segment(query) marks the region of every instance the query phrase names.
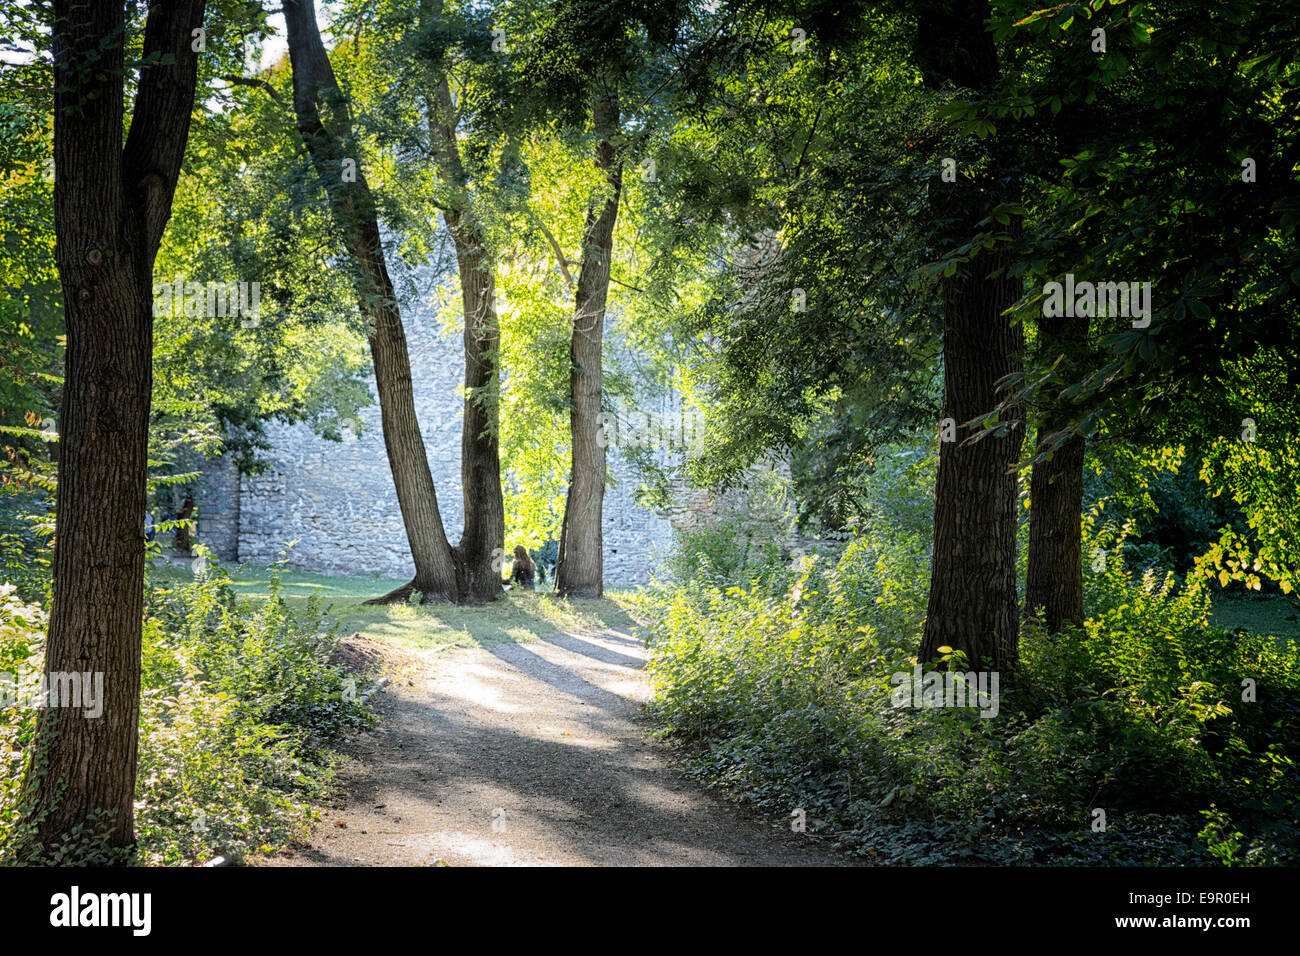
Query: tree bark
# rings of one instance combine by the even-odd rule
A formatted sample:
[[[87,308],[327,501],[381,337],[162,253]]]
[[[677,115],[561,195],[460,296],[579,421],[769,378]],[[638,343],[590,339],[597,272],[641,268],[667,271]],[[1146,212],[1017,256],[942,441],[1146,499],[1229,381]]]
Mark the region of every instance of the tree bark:
[[[103,675],[102,716],[87,717],[84,698],[44,708],[39,718],[32,766],[25,784],[24,811],[35,828],[31,847],[38,852],[102,837],[110,848],[128,850],[135,844],[133,806],[138,740],[148,425],[152,383],[152,267],[167,220],[187,141],[198,68],[190,32],[203,24],[204,0],[172,0],[150,4],[143,50],[162,59],[142,71],[129,134],[123,147],[124,9],[116,0],[56,0],[53,42],[55,65],[54,121],[56,257],[65,305],[67,341],[65,381],[61,405],[53,604],[46,648],[45,674]]]
[[[288,0],[283,4],[293,76],[294,106],[299,132],[328,193],[332,213],[341,228],[354,263],[359,306],[370,326],[369,341],[373,358],[385,443],[399,506],[416,570],[414,580],[368,604],[404,600],[413,590],[421,592],[423,601],[455,601],[459,599],[455,562],[444,529],[414,403],[409,355],[401,317],[385,262],[373,198],[359,161],[359,150],[349,150],[351,127],[348,103],[338,84],[319,34],[313,0]],[[353,159],[352,176],[344,178],[344,159]],[[323,99],[332,130],[320,114]]]
[[[1030,526],[1025,601],[1026,615],[1039,615],[1050,632],[1057,632],[1067,625],[1083,623],[1082,547],[1081,527],[1085,438],[1074,434],[1052,452],[1051,456],[1033,465],[1030,492]],[[1044,317],[1038,321],[1039,351],[1048,367],[1059,360],[1055,380],[1074,381],[1071,358],[1088,342],[1088,318]],[[1043,453],[1058,433],[1072,425],[1070,408],[1054,395],[1038,426],[1036,453]]]
[[[456,250],[464,316],[465,396],[462,424],[462,474],[464,529],[454,555],[460,599],[465,603],[485,603],[498,599],[502,592],[505,527],[499,451],[499,318],[496,313],[494,266],[465,184],[466,176],[455,137],[456,115],[446,74],[438,78],[428,117],[433,156],[450,195],[443,214]]]
[[[1020,297],[1019,281],[990,274],[1011,264],[1011,254],[1005,243],[975,255],[954,276],[943,280],[944,416],[958,423],[957,442],[942,444],[937,478],[930,593],[919,657],[922,662],[940,658],[940,646],[964,651],[971,667],[1011,673],[1015,667],[1018,648],[1018,598],[1016,586],[1017,481],[1014,468],[1023,439],[1022,412],[1013,408],[1000,420],[1013,422],[1002,434],[988,433],[972,441],[978,430],[968,424],[998,405],[997,380],[1022,368],[1023,330],[1003,313]],[[916,54],[927,86],[986,91],[992,88],[997,78],[996,52],[984,25],[989,13],[985,2],[951,3],[936,0],[919,6]],[[953,184],[931,177],[930,200],[936,221],[947,222],[941,244],[958,247],[977,233],[979,222],[995,204],[1011,199],[1012,187],[991,178],[976,180],[963,173]]]
[[[1082,550],[1081,519],[1083,490],[1082,470],[1085,456],[1084,438],[1073,436],[1055,451],[1052,457],[1033,466],[1030,494],[1030,529],[1025,604],[1027,613],[1039,616],[1050,632],[1058,632],[1068,625],[1083,623]],[[1045,430],[1053,427],[1045,423]]]
[[[619,108],[616,96],[600,95],[593,104],[593,127],[600,139],[595,150],[595,165],[605,173],[608,193],[601,207],[588,209],[576,298],[571,345],[571,473],[561,534],[555,578],[558,594],[595,599],[603,594],[603,548],[602,525],[606,470],[605,446],[601,437],[603,328],[612,262],[613,240],[621,191],[621,168],[611,141],[619,126]]]
[[[965,652],[971,667],[1008,672],[1015,670],[1018,638],[1018,598],[1016,582],[1017,481],[1015,468],[1023,438],[1023,424],[1017,421],[1004,435],[987,434],[972,441],[980,430],[966,424],[992,410],[998,402],[996,381],[1020,369],[1023,331],[1000,313],[1020,297],[1018,281],[988,278],[989,270],[1010,264],[1010,253],[983,254],[967,264],[967,274],[944,282],[944,415],[958,423],[956,443],[942,443],[937,476],[931,585],[920,659],[926,662],[940,657],[938,648],[946,646]]]
[[[1030,522],[1025,595],[1025,616],[1039,616],[1051,634],[1083,621],[1083,589],[1082,522],[1083,474],[1086,440],[1076,434],[1056,447],[1050,458],[1039,460],[1033,466],[1030,490]],[[1046,403],[1038,421],[1035,458],[1073,424],[1070,406],[1059,394],[1059,385],[1076,381],[1081,371],[1081,358],[1088,346],[1091,322],[1087,317],[1043,316],[1037,320],[1039,366],[1054,369]],[[1060,156],[1076,154],[1093,132],[1097,117],[1093,106],[1078,102],[1067,104],[1054,122]]]
[[[494,282],[491,270],[480,264],[483,257],[482,246],[466,248],[458,244],[458,257],[466,315],[464,336],[466,394],[463,413],[461,466],[465,522],[462,536],[454,552],[458,585],[463,603],[482,603],[495,600],[502,594],[501,575],[505,529],[499,453],[499,384],[496,359],[499,353],[499,330],[494,305]]]

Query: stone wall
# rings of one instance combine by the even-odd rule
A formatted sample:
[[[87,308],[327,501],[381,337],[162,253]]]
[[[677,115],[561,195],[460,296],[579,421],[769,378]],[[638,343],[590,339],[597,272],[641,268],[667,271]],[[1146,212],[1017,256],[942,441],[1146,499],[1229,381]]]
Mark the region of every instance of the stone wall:
[[[277,559],[291,541],[290,568],[332,574],[378,573],[399,578],[414,573],[386,455],[377,403],[362,411],[360,437],[345,429],[342,443],[323,440],[304,425],[269,424],[267,434],[273,448],[269,467],[260,475],[237,478],[228,464],[214,463],[207,467],[198,502],[203,514],[202,539],[222,557],[265,564]],[[463,359],[459,332],[445,333],[432,306],[404,307],[416,405],[446,533],[454,545],[464,525],[460,467]],[[637,476],[615,449],[609,449],[609,464],[615,480],[604,501],[605,582],[609,588],[647,583],[657,555],[671,544],[671,524],[663,517],[634,503]]]
[[[194,493],[198,514],[198,541],[205,545],[222,561],[238,560],[238,542],[240,527],[240,477],[232,462],[222,459],[202,463],[202,476]]]

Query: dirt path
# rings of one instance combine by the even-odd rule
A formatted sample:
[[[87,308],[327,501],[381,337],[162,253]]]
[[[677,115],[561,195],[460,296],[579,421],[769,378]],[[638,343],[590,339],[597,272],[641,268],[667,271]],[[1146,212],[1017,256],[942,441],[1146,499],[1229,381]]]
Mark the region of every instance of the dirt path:
[[[640,707],[649,692],[642,669],[646,651],[621,613],[619,621],[606,614],[599,626],[572,631],[544,628],[541,639],[518,642],[505,635],[482,646],[411,655],[373,641],[365,646],[383,654],[388,673],[397,675],[376,700],[384,722],[347,746],[351,758],[342,776],[349,799],[328,813],[309,845],[259,861],[259,865],[846,865],[849,861],[831,852],[812,835],[793,833],[783,821],[761,822],[668,767],[664,745],[646,740]]]

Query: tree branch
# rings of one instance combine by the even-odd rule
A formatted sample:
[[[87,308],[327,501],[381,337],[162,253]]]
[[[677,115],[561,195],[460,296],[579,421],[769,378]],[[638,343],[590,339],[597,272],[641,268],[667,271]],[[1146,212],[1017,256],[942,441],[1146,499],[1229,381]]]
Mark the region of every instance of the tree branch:
[[[289,106],[272,86],[264,80],[256,78],[249,78],[233,75],[221,75],[220,79],[233,85],[260,88],[266,91],[279,107],[289,112]]]
[[[206,0],[157,0],[151,3],[145,29],[144,58],[156,60],[142,71],[130,128],[123,154],[123,178],[131,201],[141,219],[150,256],[157,250],[169,213],[183,158],[195,99],[198,54],[193,48],[192,30],[202,27]]]
[[[532,212],[533,218],[552,248],[556,260],[567,286],[571,288],[574,281],[568,267],[568,263],[572,260],[567,260],[554,236],[538,216]]]

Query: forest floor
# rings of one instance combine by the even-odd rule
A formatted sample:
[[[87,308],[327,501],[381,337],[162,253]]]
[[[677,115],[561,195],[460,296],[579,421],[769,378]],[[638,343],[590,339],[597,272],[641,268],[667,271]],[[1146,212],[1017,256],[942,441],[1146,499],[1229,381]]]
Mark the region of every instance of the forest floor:
[[[628,865],[854,865],[813,834],[792,832],[787,820],[761,820],[673,769],[670,746],[652,738],[641,708],[650,691],[643,669],[646,652],[625,612],[612,600],[570,603],[531,593],[515,594],[487,609],[398,608],[393,635],[378,620],[344,642],[343,653],[353,661],[374,661],[390,682],[373,698],[381,723],[342,745],[347,760],[340,774],[345,796],[327,812],[308,843],[248,862],[259,866]]]

